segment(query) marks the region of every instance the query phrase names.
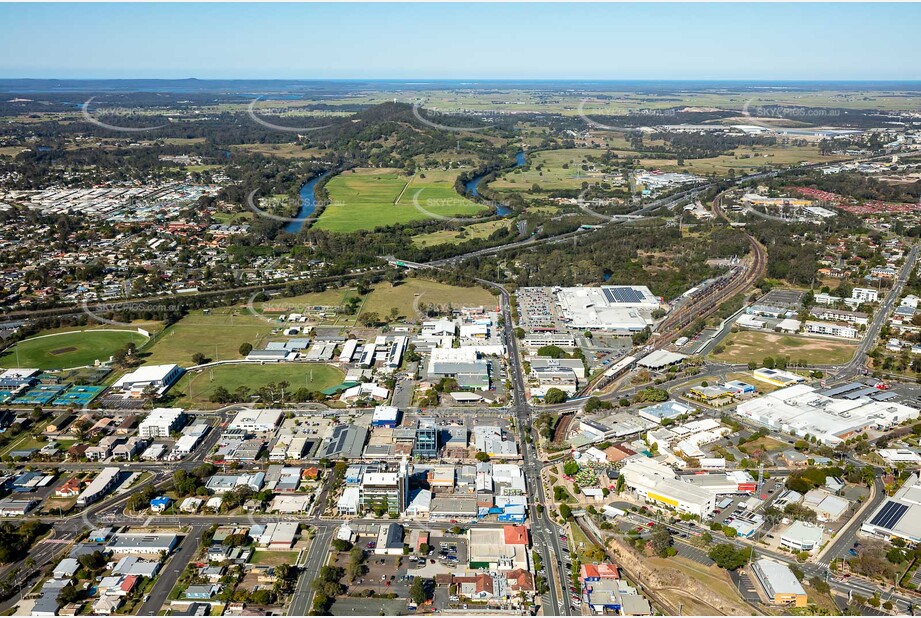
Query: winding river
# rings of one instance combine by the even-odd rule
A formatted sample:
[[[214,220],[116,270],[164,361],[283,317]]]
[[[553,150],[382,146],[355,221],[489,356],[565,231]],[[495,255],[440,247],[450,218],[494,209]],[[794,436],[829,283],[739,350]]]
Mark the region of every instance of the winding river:
[[[478,187],[480,183],[487,174],[482,174],[484,175],[476,176],[465,183],[465,191],[474,197],[478,197]],[[512,212],[510,208],[504,205],[496,203],[496,214],[501,217],[509,216]],[[526,162],[525,152],[521,151],[516,154],[516,167],[522,167]]]
[[[307,219],[312,216],[316,208],[316,202],[315,189],[318,182],[328,175],[328,172],[305,183],[301,188],[299,192],[301,204],[295,220],[290,222],[283,228],[285,232],[296,234],[302,229]],[[478,197],[478,187],[480,183],[487,174],[474,177],[465,183],[465,191],[474,197]],[[512,215],[512,209],[504,205],[496,203],[496,214],[501,217]],[[526,154],[521,150],[515,156],[516,167],[523,167],[526,162]]]
[[[295,220],[289,222],[283,229],[286,233],[297,234],[303,227],[306,222],[305,220],[311,217],[315,211],[316,207],[316,202],[315,189],[318,182],[324,178],[327,174],[323,174],[305,183],[299,191],[299,195],[301,203]]]

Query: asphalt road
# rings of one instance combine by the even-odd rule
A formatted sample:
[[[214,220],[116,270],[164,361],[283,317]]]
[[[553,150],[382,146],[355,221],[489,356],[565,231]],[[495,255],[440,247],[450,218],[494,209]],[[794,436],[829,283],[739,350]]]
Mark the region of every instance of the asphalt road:
[[[868,328],[864,337],[858,346],[858,350],[851,361],[846,365],[838,375],[840,379],[856,376],[866,363],[867,354],[876,344],[881,328],[893,310],[900,297],[905,284],[909,278],[918,258],[921,247],[915,245],[911,249],[903,265],[898,278],[895,282],[879,308],[875,311],[873,321]]]
[[[198,547],[201,536],[206,527],[202,525],[193,525],[190,531],[182,540],[178,549],[164,566],[159,577],[149,595],[148,599],[141,607],[138,615],[156,616],[167,599],[170,592],[176,584],[181,573],[194,556]]]
[[[541,463],[536,456],[533,444],[528,442],[528,434],[532,432],[531,408],[524,396],[525,390],[524,374],[520,359],[511,310],[509,293],[502,286],[489,282],[484,282],[499,289],[504,328],[504,337],[508,351],[509,373],[514,389],[512,406],[516,416],[523,459],[522,466],[531,495],[530,513],[533,545],[541,553],[547,574],[556,573],[556,581],[548,581],[551,608],[544,608],[544,615],[570,615],[568,574],[559,565],[563,562],[559,527],[548,518],[550,510],[546,508],[540,516],[536,506],[549,504],[544,492],[540,476]],[[556,584],[560,585],[561,594],[557,591]]]
[[[318,527],[316,534],[311,542],[307,557],[301,568],[300,573],[289,609],[288,615],[295,616],[303,616],[307,614],[311,607],[314,592],[310,584],[315,580],[321,567],[325,565],[331,540],[334,533],[335,527],[331,525]]]

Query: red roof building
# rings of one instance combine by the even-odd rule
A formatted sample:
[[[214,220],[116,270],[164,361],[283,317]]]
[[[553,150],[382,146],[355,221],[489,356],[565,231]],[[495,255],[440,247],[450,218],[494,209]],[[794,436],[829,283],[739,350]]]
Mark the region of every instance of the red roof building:
[[[605,579],[619,579],[619,571],[616,565],[605,563],[600,564],[581,564],[579,581],[583,583],[595,581],[599,581]]]
[[[523,526],[507,525],[503,527],[504,533],[504,542],[508,545],[528,545],[528,531],[526,527]]]

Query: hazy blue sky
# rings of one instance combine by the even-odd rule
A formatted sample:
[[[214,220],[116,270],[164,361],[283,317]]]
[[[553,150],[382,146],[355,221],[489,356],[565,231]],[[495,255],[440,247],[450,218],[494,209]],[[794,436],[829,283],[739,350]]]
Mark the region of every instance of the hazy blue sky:
[[[819,4],[502,4],[0,4],[0,77],[305,78],[744,79],[921,79],[921,46],[917,41],[921,12],[919,4]]]

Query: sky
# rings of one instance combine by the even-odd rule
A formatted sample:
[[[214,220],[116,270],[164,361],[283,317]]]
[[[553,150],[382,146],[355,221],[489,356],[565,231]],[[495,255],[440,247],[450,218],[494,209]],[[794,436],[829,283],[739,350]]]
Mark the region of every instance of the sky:
[[[0,4],[0,78],[83,78],[474,79],[568,79],[921,80],[921,46],[917,42],[921,4],[346,4],[5,4]]]

